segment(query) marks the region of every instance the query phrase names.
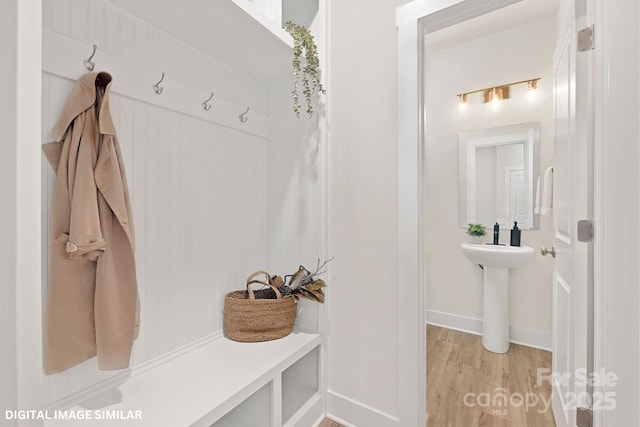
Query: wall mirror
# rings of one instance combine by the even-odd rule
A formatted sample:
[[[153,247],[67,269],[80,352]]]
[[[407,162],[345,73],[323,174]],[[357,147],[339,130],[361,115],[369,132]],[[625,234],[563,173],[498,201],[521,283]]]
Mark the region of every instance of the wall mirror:
[[[533,122],[459,133],[459,226],[466,228],[469,223],[479,223],[491,228],[497,221],[501,228],[511,228],[516,220],[520,229],[539,229],[539,215],[533,214],[539,174],[539,150],[540,128],[539,122]]]

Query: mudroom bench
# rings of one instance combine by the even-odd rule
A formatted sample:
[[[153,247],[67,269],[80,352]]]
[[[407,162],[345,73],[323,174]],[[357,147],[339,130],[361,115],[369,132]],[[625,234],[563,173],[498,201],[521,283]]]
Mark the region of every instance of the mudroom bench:
[[[104,405],[98,404],[100,396],[66,410],[68,415],[91,414],[93,419],[75,422],[84,426],[117,426],[230,427],[308,427],[317,423],[323,415],[322,400],[319,384],[321,338],[319,334],[295,331],[288,336],[278,340],[255,343],[240,343],[221,337],[154,367],[133,373],[126,381],[107,393],[118,398]],[[69,426],[70,420],[52,419],[45,422],[46,427]],[[49,415],[54,418],[54,410],[49,410]]]

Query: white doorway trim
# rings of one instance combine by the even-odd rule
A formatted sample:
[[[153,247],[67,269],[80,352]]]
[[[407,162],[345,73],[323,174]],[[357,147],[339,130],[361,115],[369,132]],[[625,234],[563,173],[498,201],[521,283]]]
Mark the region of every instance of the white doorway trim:
[[[640,418],[638,403],[640,399],[640,260],[640,194],[638,190],[640,179],[640,130],[638,124],[640,109],[638,94],[640,90],[640,34],[637,23],[640,17],[640,8],[637,1],[631,0],[618,1],[590,0],[595,6],[595,56],[594,205],[595,209],[594,270],[594,370],[617,374],[618,383],[595,388],[594,393],[615,393],[616,409],[611,411],[594,411],[594,426],[601,427],[624,425]]]
[[[15,406],[4,409],[39,409],[43,408],[42,377],[42,341],[41,254],[41,137],[41,112],[42,4],[41,0],[11,0],[9,5],[2,4],[15,12],[16,24],[14,28],[3,28],[0,32],[15,31],[11,38],[4,32],[7,40],[15,40],[15,73],[7,74],[6,82],[15,88],[15,121],[9,125],[16,140],[7,139],[6,144],[15,144],[15,156],[7,161],[16,165],[14,181],[7,183],[15,188],[15,199],[6,201],[15,212],[15,239],[7,242],[11,247],[11,256],[15,263],[15,280],[1,286],[15,286],[15,300],[4,301],[15,314],[15,346],[11,341],[3,351],[5,355],[15,359],[16,387],[14,391]],[[39,425],[36,421],[29,421],[8,420],[6,425]],[[5,223],[9,228],[14,225]]]
[[[422,64],[423,60],[423,32],[424,18],[437,12],[449,11],[439,18],[451,25],[484,14],[521,0],[486,0],[481,2],[464,0],[415,0],[397,9],[396,20],[398,31],[398,126],[399,197],[398,201],[399,223],[398,281],[399,307],[399,416],[403,426],[425,426],[428,416],[426,404],[426,296],[425,221],[424,208],[426,204],[424,154]]]
[[[421,63],[423,55],[420,18],[437,11],[461,2],[457,0],[444,0],[429,2],[422,0],[416,0],[397,9],[398,41],[399,45],[398,80],[398,128],[399,196],[398,200],[399,218],[399,273],[398,277],[399,295],[399,409],[400,421],[407,426],[424,426],[428,418],[426,403],[426,337],[425,300],[426,296],[424,230],[424,158],[422,134],[422,94]]]
[[[420,220],[422,209],[420,193],[423,187],[423,179],[419,175],[423,169],[422,162],[422,146],[419,134],[419,90],[418,65],[421,55],[418,45],[418,22],[415,20],[398,27],[399,53],[398,134],[398,160],[399,164],[398,201],[399,218],[398,241],[399,350],[399,417],[402,426],[425,426],[428,415],[426,410],[426,325],[424,317],[426,288],[424,284],[424,262],[420,261],[424,256],[423,238],[424,228]]]

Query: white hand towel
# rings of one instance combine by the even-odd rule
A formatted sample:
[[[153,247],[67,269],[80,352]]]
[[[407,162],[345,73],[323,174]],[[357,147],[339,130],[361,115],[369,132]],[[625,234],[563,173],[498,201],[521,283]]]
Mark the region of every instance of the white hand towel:
[[[552,210],[553,194],[553,167],[548,167],[545,172],[544,177],[544,184],[542,198],[542,205],[540,211],[540,215],[550,215]]]
[[[541,195],[540,190],[541,192],[541,178],[539,175],[537,178],[537,183],[535,197],[535,201],[534,214],[540,214],[540,209]]]

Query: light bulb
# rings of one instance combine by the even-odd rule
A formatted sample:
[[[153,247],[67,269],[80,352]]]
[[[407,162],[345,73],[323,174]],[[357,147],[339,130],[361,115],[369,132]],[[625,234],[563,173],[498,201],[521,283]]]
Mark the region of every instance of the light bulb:
[[[462,111],[466,110],[467,104],[467,94],[459,94],[458,97],[459,107],[460,111]]]
[[[503,99],[503,92],[502,88],[493,88],[491,91],[491,98],[493,103],[496,104],[501,100]]]

